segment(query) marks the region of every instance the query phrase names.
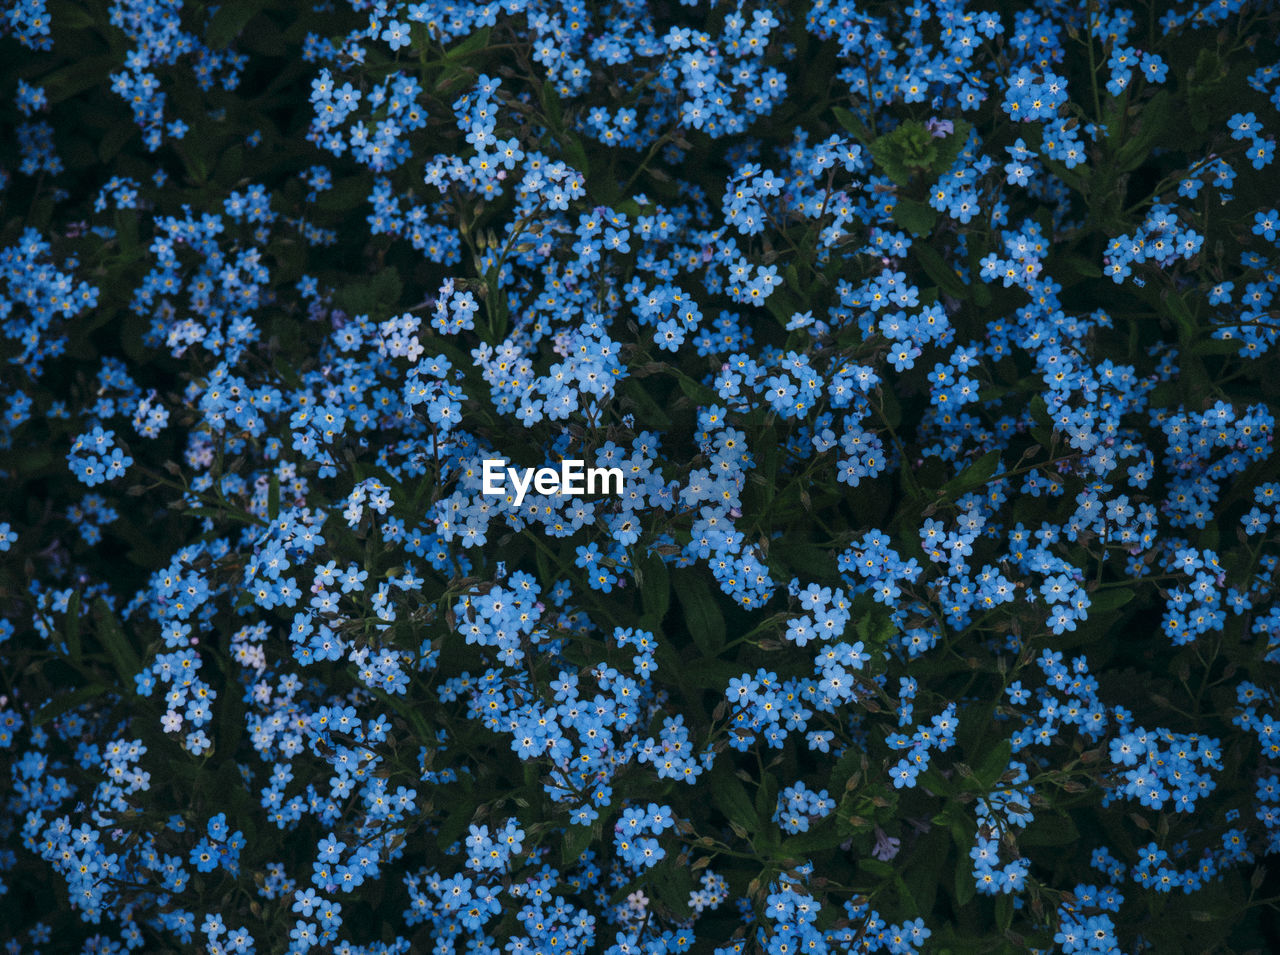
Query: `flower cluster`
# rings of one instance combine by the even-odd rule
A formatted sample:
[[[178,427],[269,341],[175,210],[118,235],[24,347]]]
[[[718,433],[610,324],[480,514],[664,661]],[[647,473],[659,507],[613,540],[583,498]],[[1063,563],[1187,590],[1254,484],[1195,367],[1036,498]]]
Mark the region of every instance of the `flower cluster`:
[[[1280,20],[1267,3],[1197,0],[1146,16],[1117,4],[848,3],[351,0],[314,6],[20,0],[0,16],[0,99],[15,135],[0,150],[0,612],[0,922],[16,926],[8,950],[404,953],[912,952],[927,950],[1176,951],[1258,936],[1260,902],[1276,894],[1254,862],[1279,847],[1280,484],[1275,481],[1280,226],[1273,188]],[[578,495],[533,476],[579,464],[609,477]]]

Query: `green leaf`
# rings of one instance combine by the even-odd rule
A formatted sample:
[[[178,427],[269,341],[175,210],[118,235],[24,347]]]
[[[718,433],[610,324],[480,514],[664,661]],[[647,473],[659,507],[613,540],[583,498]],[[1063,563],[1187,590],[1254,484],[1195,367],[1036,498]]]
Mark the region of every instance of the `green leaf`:
[[[742,675],[743,667],[730,661],[711,657],[683,661],[678,672],[671,676],[677,681],[692,687],[710,690],[723,697],[729,680]],[[667,644],[663,641],[660,645],[659,653]]]
[[[955,298],[962,299],[968,296],[969,288],[955,271],[934,248],[923,242],[914,242],[910,250],[928,276],[944,292]],[[898,213],[895,207],[895,218]]]
[[[910,178],[910,173],[895,151],[888,135],[880,137],[869,144],[868,148],[876,164],[885,175],[896,184],[900,186],[906,186]]]
[[[692,875],[687,867],[675,865],[673,861],[661,874],[649,882],[656,891],[657,897],[669,910],[672,916],[678,919],[688,918],[689,914],[688,896],[693,889]]]
[[[548,121],[548,126],[553,133],[559,130],[562,126],[563,119],[560,101],[552,83],[544,82],[539,89],[543,109]]]
[[[963,149],[973,128],[972,124],[963,119],[954,119],[953,124],[953,132],[940,141],[937,147],[937,158],[932,165],[932,170],[936,176],[941,176],[948,172]]]
[[[47,447],[36,447],[21,450],[18,465],[22,473],[26,475],[32,475],[50,465],[53,461],[53,455]]]
[[[366,199],[370,192],[370,187],[363,177],[355,175],[341,177],[331,189],[318,194],[314,206],[325,211],[344,212],[353,209]]]
[[[134,677],[140,670],[140,662],[134,649],[115,615],[103,597],[98,597],[94,605],[94,613],[98,629],[98,637],[106,649],[121,679],[124,686],[132,686]]]
[[[131,261],[142,256],[138,234],[138,216],[134,211],[121,209],[117,211],[116,216],[117,236],[122,254],[125,259]]]
[[[240,144],[233,144],[222,151],[215,167],[214,178],[216,182],[230,186],[240,180],[243,168],[244,158],[244,146]]]
[[[684,374],[678,378],[679,387],[688,397],[699,403],[715,403],[718,399],[717,392]]]
[[[870,857],[865,857],[858,860],[857,864],[857,868],[862,871],[877,878],[887,879],[894,877],[894,870],[892,866],[886,862]]]
[[[882,414],[888,427],[896,429],[901,423],[901,407],[894,389],[890,384],[877,390],[882,402]]]
[[[68,602],[64,634],[69,656],[73,663],[79,663],[82,658],[82,648],[80,636],[80,618],[81,596],[80,592],[76,591],[71,596]]]
[[[279,513],[281,496],[281,489],[280,480],[278,472],[273,471],[269,482],[267,504],[267,515],[269,520],[275,520]]]
[[[832,575],[835,568],[835,562],[832,554],[808,540],[793,540],[788,543],[785,539],[770,549],[771,564],[775,557],[784,562],[787,566],[812,578],[819,579]]]
[[[288,48],[283,33],[271,18],[265,16],[258,19],[251,29],[243,34],[242,41],[245,47],[254,52],[273,57],[282,57],[288,55]]]
[[[108,689],[100,684],[94,683],[79,688],[69,693],[64,694],[49,702],[32,717],[32,725],[38,727],[88,701],[108,693]]]
[[[999,463],[1001,455],[999,450],[994,450],[984,454],[943,486],[942,491],[948,497],[958,496],[968,491],[978,487],[989,481],[994,474]]]
[[[876,163],[887,176],[898,185],[905,186],[917,172],[927,170],[933,179],[948,171],[962,150],[973,126],[965,120],[955,120],[952,134],[941,138],[933,136],[924,124],[914,120],[907,120],[891,132],[872,141],[867,147]]]
[[[44,87],[50,105],[55,105],[77,94],[97,86],[104,86],[108,84],[107,73],[120,66],[119,58],[109,53],[75,61],[46,75],[40,79],[39,84]]]
[[[725,644],[725,626],[723,617],[706,582],[702,578],[686,573],[676,574],[673,582],[675,591],[683,610],[687,627],[697,649],[704,658],[716,657]]]
[[[864,810],[868,802],[866,798],[854,792],[847,792],[840,801],[836,814],[837,820],[837,831],[846,837],[871,826],[872,822],[864,816]]]
[[[658,629],[669,608],[671,587],[669,571],[664,561],[656,555],[648,555],[639,568],[642,574],[641,596],[645,622],[650,629]]]
[[[575,865],[580,859],[582,854],[592,842],[594,834],[591,826],[570,825],[565,830],[561,850],[561,858],[564,865]]]
[[[904,197],[897,197],[893,211],[893,217],[896,222],[913,235],[921,237],[926,236],[932,231],[937,220],[937,212],[927,203]]]
[[[1135,133],[1129,136],[1116,155],[1116,166],[1120,172],[1128,172],[1140,166],[1147,160],[1157,136],[1164,132],[1171,122],[1174,109],[1173,97],[1168,90],[1162,90],[1143,106],[1138,114],[1138,127]]]
[[[988,791],[994,788],[999,779],[1007,769],[1012,752],[1012,747],[1008,738],[1002,738],[984,755],[980,763],[974,767],[975,773],[979,780]]]
[[[765,820],[771,820],[777,806],[777,780],[772,774],[766,771],[761,779],[754,803],[756,815],[762,828],[766,829],[768,834],[776,839],[778,832],[776,826],[764,826]]]
[[[857,634],[868,650],[874,653],[884,648],[897,629],[886,609],[878,604],[874,604],[859,617],[855,627]]]
[[[133,136],[138,131],[138,127],[131,123],[120,122],[113,125],[103,136],[98,149],[98,159],[104,163],[109,163]]]
[[[1008,932],[1011,926],[1013,915],[1013,901],[1011,896],[1005,895],[1001,895],[996,898],[995,907],[997,925],[1002,933]]]
[[[1104,590],[1096,591],[1090,594],[1090,604],[1089,609],[1090,613],[1102,614],[1118,609],[1128,603],[1135,596],[1135,592],[1129,588],[1109,588]]]
[[[723,812],[727,819],[738,823],[752,833],[759,831],[760,819],[742,781],[730,771],[725,770],[712,779],[711,797],[714,804]]]
[[[49,5],[49,15],[51,20],[61,30],[76,31],[95,26],[94,16],[80,3],[52,1]]]
[[[1228,71],[1222,59],[1212,46],[1200,48],[1194,68],[1188,78],[1187,93],[1188,116],[1194,130],[1204,133],[1221,110],[1223,85],[1228,75]]]
[[[1048,411],[1047,403],[1042,394],[1037,393],[1032,398],[1029,404],[1029,408],[1032,419],[1035,423],[1050,430],[1054,428],[1054,422]]]
[[[572,133],[565,131],[558,136],[563,157],[570,167],[586,176],[589,166],[587,153],[580,139]]]
[[[213,49],[226,49],[259,10],[260,4],[255,0],[227,0],[218,9],[211,19],[205,33],[206,44]]]
[[[341,307],[353,314],[368,314],[380,311],[389,311],[397,305],[402,291],[402,284],[398,272],[394,267],[388,266],[364,283],[354,283],[335,292],[335,299]]]
[[[964,864],[956,864],[955,869],[955,879],[954,888],[957,904],[961,906],[967,905],[976,895],[976,883],[970,867]]]
[[[395,267],[389,266],[380,271],[375,275],[371,285],[377,305],[390,307],[397,305],[403,289],[403,285],[398,271]]]
[[[948,833],[944,827],[935,827],[917,842],[902,877],[903,887],[914,902],[913,911],[932,911],[940,885],[939,873],[958,867],[963,869],[967,861],[959,861],[953,856]]]
[[[769,312],[778,320],[779,324],[785,326],[794,314],[805,310],[803,304],[790,294],[784,286],[775,286],[766,299],[764,304]]]
[[[1102,269],[1094,262],[1079,256],[1063,256],[1060,261],[1065,267],[1083,277],[1090,278],[1103,278]]]
[[[958,776],[949,778],[943,775],[936,766],[931,766],[918,775],[918,786],[924,790],[937,795],[949,796],[954,794],[961,788],[960,784],[962,781]]]
[[[1215,339],[1210,338],[1197,340],[1190,350],[1195,355],[1215,355],[1236,354],[1241,351],[1242,341],[1238,339]]]
[[[1080,833],[1071,818],[1067,814],[1049,815],[1044,812],[1038,812],[1034,820],[1017,839],[1020,846],[1041,846],[1064,845],[1073,843],[1079,839]]]
[[[631,402],[639,413],[637,417],[651,427],[670,428],[671,420],[663,409],[639,380],[630,376],[622,382],[619,390],[624,402]]]
[[[824,821],[816,822],[817,830],[796,834],[785,839],[780,843],[776,855],[780,858],[792,858],[805,859],[812,854],[828,851],[837,847],[846,837],[835,828]]]
[[[485,48],[488,44],[491,31],[489,27],[484,27],[463,41],[448,48],[445,55],[446,60],[454,60],[462,58],[472,53]]]
[[[437,844],[441,849],[445,849],[454,843],[466,830],[472,819],[475,808],[470,799],[464,797],[451,801],[451,808],[441,826],[437,836]]]
[[[868,147],[875,162],[889,178],[899,185],[906,185],[914,170],[927,167],[938,154],[924,125],[911,120],[904,122],[892,131],[875,139]]]
[[[861,120],[848,110],[840,107],[833,107],[832,112],[838,122],[846,131],[850,133],[861,143],[865,145],[872,140],[871,131]]]

